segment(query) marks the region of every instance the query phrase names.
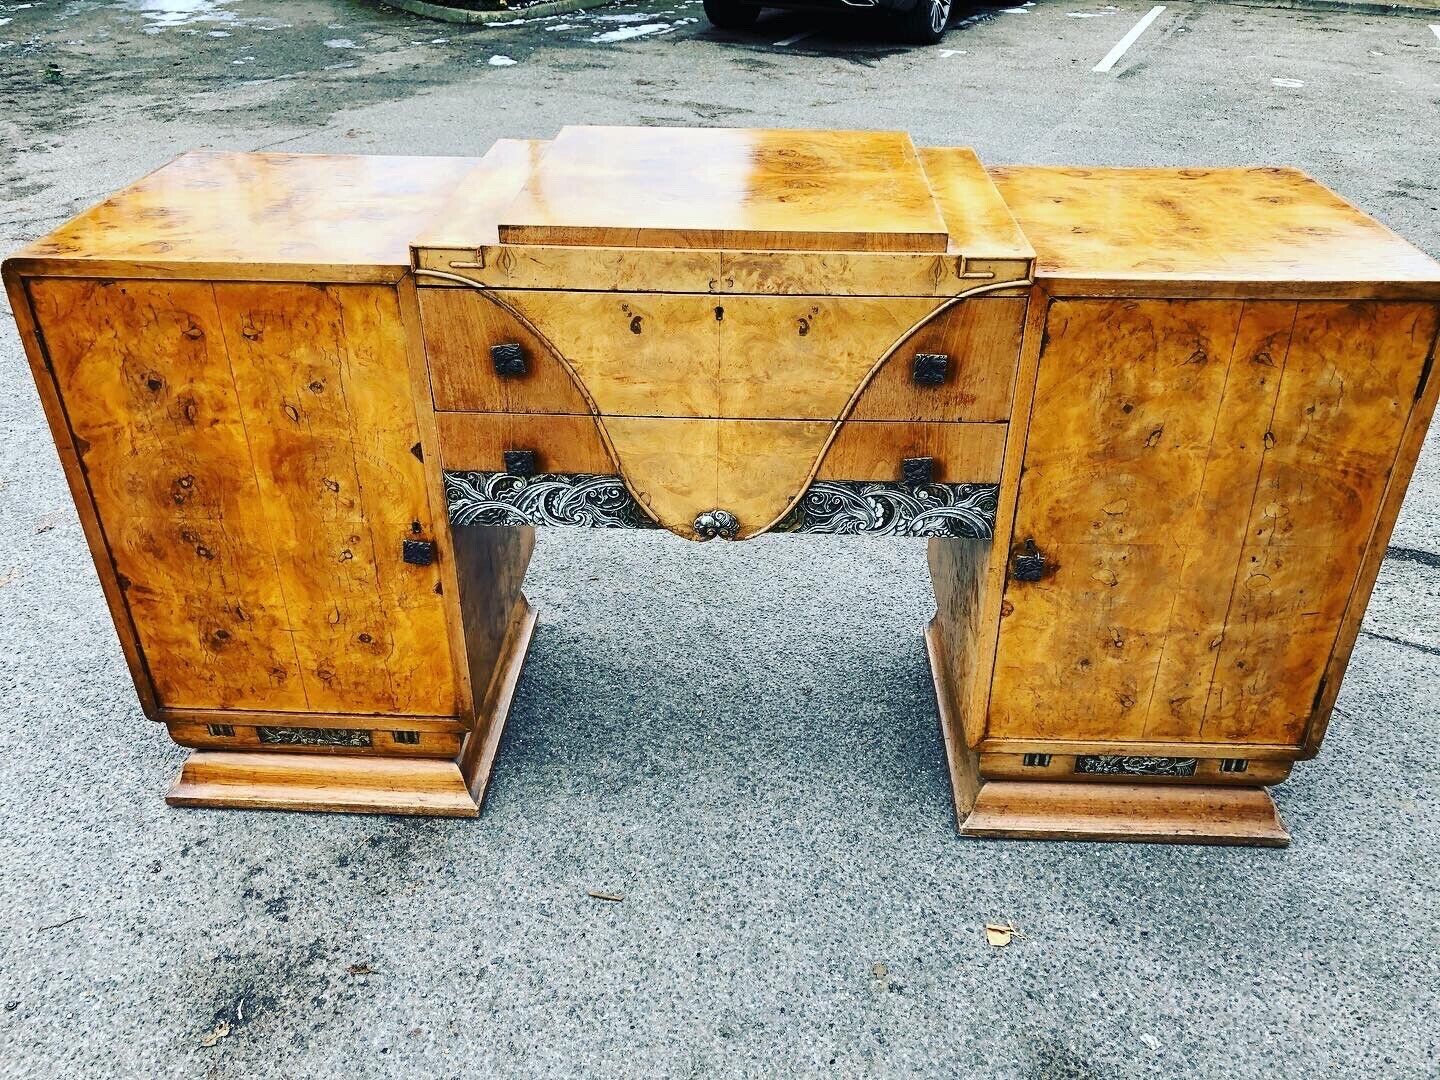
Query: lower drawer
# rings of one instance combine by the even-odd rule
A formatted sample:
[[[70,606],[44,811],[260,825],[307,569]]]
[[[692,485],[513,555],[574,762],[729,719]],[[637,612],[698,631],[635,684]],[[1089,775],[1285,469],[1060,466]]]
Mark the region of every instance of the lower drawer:
[[[999,479],[1007,427],[1000,423],[974,423],[849,421],[839,426],[823,421],[728,420],[516,414],[438,413],[442,467],[449,472],[514,473],[619,476],[646,513],[664,527],[684,536],[705,535],[696,518],[718,510],[734,517],[737,537],[752,536],[779,525],[816,483],[871,482],[909,490],[918,486],[994,485]],[[528,450],[528,460],[512,456]]]

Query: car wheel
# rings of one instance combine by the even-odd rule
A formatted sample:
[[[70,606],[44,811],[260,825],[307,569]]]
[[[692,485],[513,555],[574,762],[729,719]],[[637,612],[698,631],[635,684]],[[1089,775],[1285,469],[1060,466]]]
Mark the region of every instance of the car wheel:
[[[918,44],[935,44],[942,40],[950,18],[953,0],[918,0],[915,6],[903,15],[900,22],[900,31],[905,40]]]
[[[738,2],[738,0],[703,0],[703,5],[708,21],[717,28],[732,30],[748,30],[754,27],[762,9],[758,6]]]

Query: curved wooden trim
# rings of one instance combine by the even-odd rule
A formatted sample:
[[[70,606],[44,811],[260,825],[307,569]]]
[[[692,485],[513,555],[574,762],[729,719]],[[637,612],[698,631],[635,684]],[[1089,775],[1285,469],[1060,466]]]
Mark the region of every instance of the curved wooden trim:
[[[946,299],[894,341],[864,376],[833,423],[832,428],[803,484],[776,516],[762,528],[748,535],[760,535],[769,531],[790,513],[814,480],[840,431],[841,426],[854,410],[859,400],[878,373],[897,351],[914,335],[930,322],[938,318],[962,301],[986,293],[1030,282],[989,282]]]
[[[905,343],[928,324],[964,300],[995,291],[1027,286],[1033,283],[1028,279],[1021,281],[985,282],[957,295],[941,299],[938,305],[896,338],[867,371],[831,424],[831,428],[803,482],[778,513],[761,528],[744,531],[746,539],[766,533],[772,529],[792,511],[823,466],[844,422],[850,417],[862,396],[881,369]],[[515,319],[544,346],[567,374],[591,412],[603,445],[626,489],[656,525],[684,538],[691,538],[662,522],[642,499],[627,474],[604,421],[604,415],[583,380],[549,337],[520,311],[497,296],[492,288],[457,274],[421,268],[412,271],[417,276],[440,278],[471,288]]]

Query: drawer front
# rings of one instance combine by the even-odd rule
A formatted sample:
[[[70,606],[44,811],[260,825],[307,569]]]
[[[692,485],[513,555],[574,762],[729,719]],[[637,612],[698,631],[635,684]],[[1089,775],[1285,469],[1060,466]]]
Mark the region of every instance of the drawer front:
[[[534,456],[525,463],[538,475],[620,476],[649,519],[683,536],[697,536],[696,518],[719,508],[736,517],[739,537],[754,535],[777,523],[797,499],[817,482],[884,484],[901,491],[915,488],[916,475],[906,473],[906,459],[930,459],[928,476],[933,485],[991,485],[998,481],[1006,431],[1004,424],[849,422],[839,426],[824,421],[793,421],[607,417],[598,422],[589,417],[445,413],[437,414],[443,468],[448,472],[506,473],[506,451],[530,451]]]
[[[989,422],[1008,421],[1027,299],[1023,298],[980,298],[944,305],[934,299],[779,296],[726,297],[721,338],[721,416],[766,418],[835,419],[843,414],[859,391],[850,419]],[[916,356],[922,357],[918,379]]]
[[[807,296],[739,296],[724,299],[721,337],[720,416],[744,418],[835,420],[844,414],[849,403],[889,351],[935,314],[941,302],[933,298],[870,298]]]
[[[708,297],[645,294],[544,292],[426,288],[419,290],[422,322],[435,405],[439,411],[495,411],[574,414],[715,416],[718,408],[719,321]],[[507,367],[507,355],[521,358]]]
[[[903,341],[867,385],[851,414],[851,419],[992,422],[1009,420],[1028,300],[1023,297],[984,297],[961,301],[936,315]]]
[[[999,421],[1008,419],[1026,302],[1025,298],[983,298],[951,304],[932,298],[682,295],[428,288],[419,291],[435,407],[443,411],[558,413],[708,418],[834,420],[844,415],[858,392],[854,417],[874,420]]]

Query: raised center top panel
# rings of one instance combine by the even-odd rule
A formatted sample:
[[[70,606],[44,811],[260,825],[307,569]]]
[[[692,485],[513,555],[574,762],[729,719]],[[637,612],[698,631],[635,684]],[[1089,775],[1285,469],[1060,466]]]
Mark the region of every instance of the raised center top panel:
[[[781,251],[945,252],[950,237],[910,136],[903,132],[601,127],[565,127],[534,166],[517,196],[498,217],[498,239],[506,244]]]

